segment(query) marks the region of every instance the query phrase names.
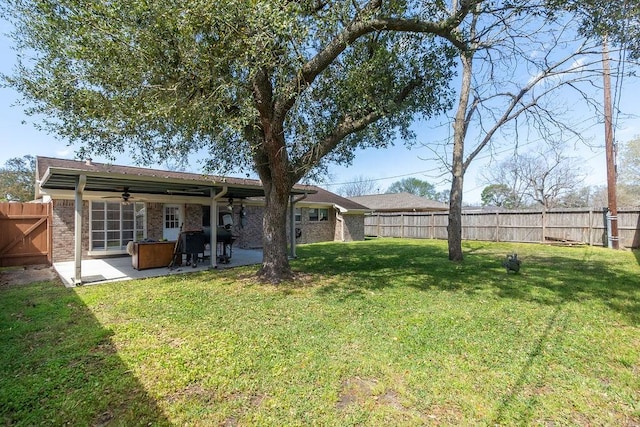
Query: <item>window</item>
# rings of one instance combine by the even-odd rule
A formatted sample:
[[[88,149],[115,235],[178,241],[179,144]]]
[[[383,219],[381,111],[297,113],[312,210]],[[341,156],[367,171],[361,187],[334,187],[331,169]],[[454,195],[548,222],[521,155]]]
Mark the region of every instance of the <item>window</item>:
[[[146,236],[145,223],[146,225],[146,211],[144,203],[137,203],[123,204],[119,202],[98,202],[92,201],[90,211],[90,250],[98,251],[119,250],[124,250],[129,241],[138,241],[143,240]]]
[[[309,210],[309,221],[327,221],[328,219],[328,209],[324,208],[312,208],[310,209]]]
[[[165,206],[165,228],[170,229],[180,228],[180,211],[179,213],[180,208],[177,206]]]
[[[301,222],[302,220],[301,208],[295,208],[295,222]]]

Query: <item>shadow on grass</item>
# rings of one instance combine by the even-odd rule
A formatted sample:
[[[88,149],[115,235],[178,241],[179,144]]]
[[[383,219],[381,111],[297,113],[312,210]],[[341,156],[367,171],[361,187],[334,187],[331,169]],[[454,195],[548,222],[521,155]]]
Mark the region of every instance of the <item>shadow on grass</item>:
[[[491,291],[499,297],[530,301],[551,306],[571,301],[596,300],[627,317],[634,324],[640,324],[640,275],[602,257],[592,255],[593,248],[553,248],[540,245],[518,245],[523,265],[519,274],[507,274],[501,264],[503,258],[517,246],[505,244],[465,243],[465,260],[459,264],[448,261],[447,243],[434,241],[389,240],[339,245],[313,245],[299,248],[300,265],[305,272],[339,277],[340,281],[322,287],[319,292],[325,295],[337,294],[343,299],[363,296],[363,292],[392,287],[411,287],[422,290],[434,289],[470,293]]]
[[[27,286],[0,287],[0,425],[89,425],[100,426],[109,424],[122,425],[170,425],[152,398],[148,396],[142,386],[119,356],[111,338],[112,333],[103,327],[73,291],[53,282],[39,282]]]

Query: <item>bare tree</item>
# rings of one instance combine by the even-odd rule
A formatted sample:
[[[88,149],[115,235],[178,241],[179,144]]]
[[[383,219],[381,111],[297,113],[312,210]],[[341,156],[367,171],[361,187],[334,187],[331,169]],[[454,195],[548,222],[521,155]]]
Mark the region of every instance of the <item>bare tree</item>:
[[[529,204],[538,204],[547,209],[564,205],[567,197],[582,188],[581,183],[584,177],[581,171],[580,159],[565,155],[561,145],[553,144],[544,150],[537,150],[514,156],[502,162],[496,167],[490,168],[488,183],[503,185],[511,190],[513,196],[518,202],[519,207]]]
[[[344,184],[338,188],[337,192],[341,195],[347,197],[351,197],[367,195],[371,194],[376,193],[378,188],[376,182],[371,178],[361,175],[354,178],[353,181]]]
[[[459,31],[469,34],[471,40],[465,49],[460,50],[460,86],[458,104],[451,121],[453,129],[452,142],[446,141],[437,157],[447,159],[446,168],[451,173],[451,189],[448,231],[449,260],[462,261],[462,216],[464,175],[471,163],[482,152],[499,148],[497,141],[504,140],[518,147],[523,132],[530,138],[553,140],[581,139],[580,123],[571,123],[562,113],[572,108],[588,106],[597,109],[600,103],[592,97],[593,89],[601,77],[600,40],[585,39],[580,33],[579,23],[566,14],[547,14],[546,2],[524,2],[509,6],[501,3],[482,2],[459,27]],[[541,203],[548,204],[555,200],[546,186],[530,197],[541,199]],[[576,98],[581,104],[571,105],[565,101]]]

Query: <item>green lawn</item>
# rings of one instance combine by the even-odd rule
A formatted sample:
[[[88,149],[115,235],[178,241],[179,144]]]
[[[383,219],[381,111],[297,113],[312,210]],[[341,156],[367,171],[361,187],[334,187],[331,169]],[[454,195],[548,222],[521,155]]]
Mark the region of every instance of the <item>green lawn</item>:
[[[449,263],[445,241],[377,240],[349,244],[335,243],[301,246],[293,266],[302,279],[296,283],[276,287],[256,284],[251,275],[255,267],[65,289],[57,283],[41,283],[0,289],[0,424],[11,425],[304,425],[640,425],[640,254],[587,247],[570,248],[466,242],[464,263]],[[500,264],[509,252],[517,252],[523,263],[520,274],[507,274]]]

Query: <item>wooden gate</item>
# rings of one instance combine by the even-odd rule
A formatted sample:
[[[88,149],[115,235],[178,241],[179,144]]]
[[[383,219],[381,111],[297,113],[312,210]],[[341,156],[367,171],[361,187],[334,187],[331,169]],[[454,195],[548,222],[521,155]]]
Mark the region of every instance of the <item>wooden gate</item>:
[[[0,203],[0,267],[40,264],[51,264],[52,258],[52,209],[50,203]]]

